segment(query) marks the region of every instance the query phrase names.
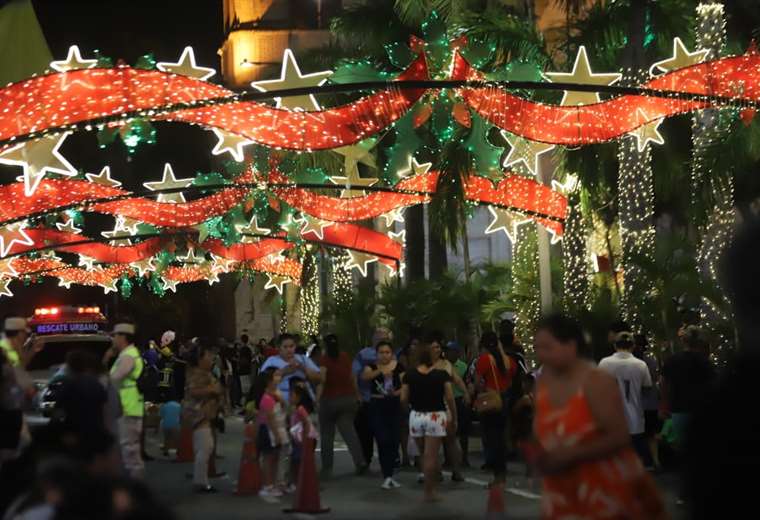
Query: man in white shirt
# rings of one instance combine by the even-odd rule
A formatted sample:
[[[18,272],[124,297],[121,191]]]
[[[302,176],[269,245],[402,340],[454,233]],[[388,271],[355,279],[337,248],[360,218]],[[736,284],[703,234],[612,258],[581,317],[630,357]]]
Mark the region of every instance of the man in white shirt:
[[[617,379],[621,391],[626,418],[634,447],[639,454],[646,460],[647,449],[645,435],[645,424],[642,393],[642,389],[652,387],[652,381],[649,370],[645,362],[633,356],[632,351],[634,347],[634,335],[630,332],[624,331],[617,334],[615,340],[616,353],[603,359],[599,362],[599,367],[612,375]]]

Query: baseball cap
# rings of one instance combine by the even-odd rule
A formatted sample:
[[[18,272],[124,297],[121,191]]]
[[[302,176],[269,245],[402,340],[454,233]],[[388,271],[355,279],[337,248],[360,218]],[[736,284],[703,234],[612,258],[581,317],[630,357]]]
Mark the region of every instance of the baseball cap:
[[[4,331],[20,331],[24,330],[30,332],[26,319],[21,317],[9,317],[5,319],[4,326]]]
[[[135,325],[128,323],[118,323],[114,325],[112,333],[115,334],[126,334],[135,335]]]

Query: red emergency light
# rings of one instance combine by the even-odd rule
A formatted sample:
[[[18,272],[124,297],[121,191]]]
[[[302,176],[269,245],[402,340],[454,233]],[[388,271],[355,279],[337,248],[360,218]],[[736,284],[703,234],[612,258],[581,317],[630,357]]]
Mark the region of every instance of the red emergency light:
[[[45,307],[43,308],[39,308],[35,309],[35,316],[57,316],[61,310],[57,307]]]

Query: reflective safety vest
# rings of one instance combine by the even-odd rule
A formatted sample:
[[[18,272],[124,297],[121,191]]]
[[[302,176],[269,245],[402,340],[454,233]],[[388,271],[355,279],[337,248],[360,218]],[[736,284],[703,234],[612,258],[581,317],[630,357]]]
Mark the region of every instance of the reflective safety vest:
[[[134,359],[134,368],[119,384],[119,393],[124,416],[141,417],[144,415],[144,399],[137,387],[137,381],[142,372],[144,364],[141,356],[138,350],[134,345],[129,345],[119,356],[128,356]],[[118,364],[118,362],[111,368],[111,373],[113,373]]]
[[[8,360],[11,366],[16,367],[20,366],[21,363],[20,358],[17,352],[10,343],[7,338],[3,338],[0,342],[0,348]]]

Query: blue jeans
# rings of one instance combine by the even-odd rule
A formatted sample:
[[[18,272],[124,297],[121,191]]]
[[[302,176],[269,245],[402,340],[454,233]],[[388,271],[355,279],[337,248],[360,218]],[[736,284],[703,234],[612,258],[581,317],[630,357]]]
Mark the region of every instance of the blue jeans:
[[[400,445],[401,411],[400,401],[396,396],[382,399],[371,399],[369,403],[369,416],[371,428],[377,442],[381,469],[384,478],[392,477]]]

